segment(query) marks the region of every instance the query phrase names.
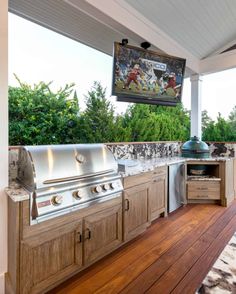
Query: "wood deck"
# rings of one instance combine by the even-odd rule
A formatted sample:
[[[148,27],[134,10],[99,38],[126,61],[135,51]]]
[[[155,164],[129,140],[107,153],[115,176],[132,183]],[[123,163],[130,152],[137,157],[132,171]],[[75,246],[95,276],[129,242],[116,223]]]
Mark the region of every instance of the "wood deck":
[[[216,205],[188,205],[179,209],[165,218],[160,218],[143,234],[116,251],[95,264],[83,272],[78,274],[50,292],[50,294],[57,293],[63,294],[92,293],[130,293],[138,294],[141,293],[153,293],[157,294],[176,293],[193,294],[233,234],[236,230],[236,200],[230,207],[226,208]]]

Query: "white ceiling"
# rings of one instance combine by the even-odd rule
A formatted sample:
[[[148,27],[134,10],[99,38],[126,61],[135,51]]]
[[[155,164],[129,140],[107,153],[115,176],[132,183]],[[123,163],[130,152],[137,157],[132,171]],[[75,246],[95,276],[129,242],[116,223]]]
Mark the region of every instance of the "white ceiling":
[[[160,51],[187,59],[187,76],[193,73],[208,73],[236,67],[236,50],[220,54],[223,51],[236,43],[236,0],[9,0],[9,10],[16,14],[85,44],[111,55],[114,41],[119,41],[123,38],[128,38],[130,44],[139,46],[142,41],[149,41],[152,45],[151,49]]]
[[[236,42],[236,0],[152,0],[126,0],[126,2],[164,32],[177,42],[182,45],[197,58],[202,59],[223,48],[227,43]]]

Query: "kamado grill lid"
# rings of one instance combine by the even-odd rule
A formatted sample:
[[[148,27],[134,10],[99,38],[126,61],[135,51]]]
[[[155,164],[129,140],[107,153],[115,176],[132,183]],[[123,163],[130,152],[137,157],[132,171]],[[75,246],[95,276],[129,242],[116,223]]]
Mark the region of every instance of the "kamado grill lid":
[[[191,137],[191,139],[183,144],[181,149],[182,155],[183,157],[194,158],[208,158],[209,156],[209,148],[207,144],[199,139],[197,136],[193,136],[195,137]]]

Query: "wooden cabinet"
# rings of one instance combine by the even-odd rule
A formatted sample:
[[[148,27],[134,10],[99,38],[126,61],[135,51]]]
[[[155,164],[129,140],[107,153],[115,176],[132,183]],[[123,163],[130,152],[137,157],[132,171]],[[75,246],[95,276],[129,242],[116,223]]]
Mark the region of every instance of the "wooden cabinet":
[[[59,278],[74,272],[82,267],[82,221],[66,225],[49,232],[43,233],[38,236],[21,241],[21,246],[20,263],[21,267],[20,276],[20,285],[21,293],[39,293],[53,282],[59,279]]]
[[[148,183],[144,183],[125,190],[124,193],[124,239],[125,241],[129,240],[133,238],[141,233],[146,230],[146,229],[149,224],[149,218],[148,195],[149,185]]]
[[[118,247],[122,242],[122,196],[114,199],[68,214],[31,226],[29,224],[29,203],[26,201],[15,203],[9,198],[9,222],[15,229],[9,227],[8,236],[11,243],[9,247],[9,259],[8,272],[6,276],[6,293],[19,294],[44,293],[64,280],[85,268],[89,265]]]
[[[131,239],[141,233],[145,231],[152,221],[157,218],[162,214],[167,216],[167,166],[159,167],[154,170],[154,171],[128,177],[124,179],[124,240],[126,241]]]
[[[120,244],[122,243],[122,205],[117,206],[104,210],[93,215],[90,215],[84,218],[84,263],[89,264],[110,252]]]
[[[233,159],[234,165],[234,197],[236,200],[236,158]]]
[[[222,205],[227,206],[234,200],[234,159],[229,159],[231,160],[227,160],[224,162],[224,166],[222,174],[224,175],[223,188],[223,194]]]
[[[209,199],[220,200],[220,181],[189,181],[187,184],[187,195],[188,199]]]
[[[212,161],[207,160],[195,161],[191,161],[187,162],[188,170],[187,179],[187,197],[190,201],[194,200],[207,201],[217,201],[223,206],[227,206],[234,200],[235,194],[235,190],[236,182],[235,178],[236,172],[236,166],[235,159],[227,158],[229,159],[223,159],[219,161],[212,160]],[[200,176],[198,180],[194,180],[194,176],[191,176],[189,171],[197,165],[202,165],[206,167],[206,175],[203,175],[202,180]]]
[[[161,168],[157,169],[153,172],[153,176],[151,180],[149,191],[149,204],[150,220],[152,221],[157,218],[162,214],[166,216],[167,214],[167,173],[166,166],[165,168]]]

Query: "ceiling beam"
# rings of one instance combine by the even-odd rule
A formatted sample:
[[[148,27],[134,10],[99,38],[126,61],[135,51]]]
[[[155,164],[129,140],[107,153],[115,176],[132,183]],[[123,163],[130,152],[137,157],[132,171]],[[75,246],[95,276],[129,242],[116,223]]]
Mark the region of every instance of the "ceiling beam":
[[[212,56],[204,59],[200,61],[200,74],[208,74],[217,72],[229,69],[234,68],[236,67],[236,50],[232,50],[221,54]]]
[[[186,59],[186,65],[192,72],[199,73],[199,59],[194,56],[188,51],[179,44],[156,26],[126,2],[123,0],[108,0],[86,0],[85,1],[112,18],[124,26],[128,29],[134,32],[140,36],[146,41],[150,42],[154,46],[158,48],[168,54],[184,58]]]

